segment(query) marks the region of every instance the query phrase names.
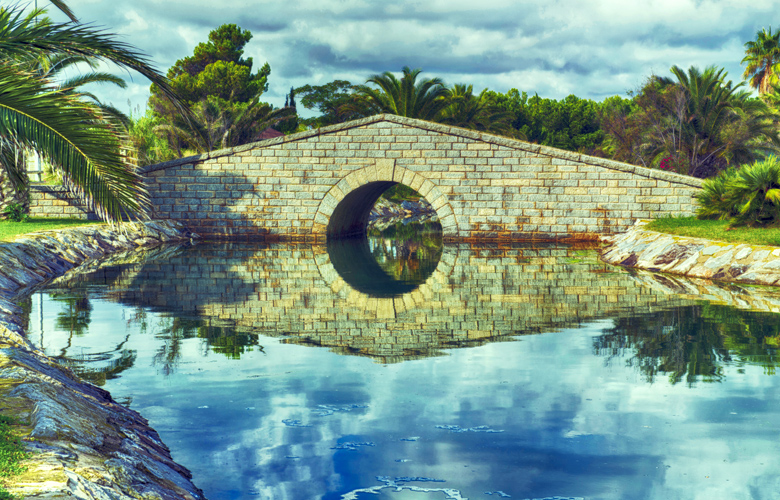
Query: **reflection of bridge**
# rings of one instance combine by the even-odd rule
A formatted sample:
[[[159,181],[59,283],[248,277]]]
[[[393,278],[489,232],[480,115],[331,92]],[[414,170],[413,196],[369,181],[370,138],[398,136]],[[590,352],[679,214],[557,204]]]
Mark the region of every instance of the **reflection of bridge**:
[[[352,288],[336,271],[324,246],[274,244],[265,247],[238,245],[201,245],[172,257],[130,266],[112,277],[115,290],[108,295],[122,302],[168,311],[175,315],[198,315],[217,326],[233,326],[273,336],[286,336],[290,342],[328,347],[339,353],[366,355],[385,363],[441,354],[443,349],[479,345],[486,342],[511,340],[517,335],[571,326],[587,320],[609,316],[640,313],[657,308],[691,303],[638,285],[629,274],[598,262],[595,254],[558,246],[535,248],[525,247],[492,249],[446,245],[438,267],[422,286],[396,297],[376,297]],[[102,272],[111,276],[111,268]]]
[[[699,190],[701,180],[447,126],[390,115],[378,116],[147,167],[145,172],[156,218],[181,220],[201,234],[216,237],[236,236],[299,240],[323,240],[326,235],[364,234],[370,208],[385,189],[400,183],[419,191],[438,213],[446,239],[567,238],[592,239],[599,235],[624,231],[637,219],[665,214],[691,214],[694,208],[692,195]]]

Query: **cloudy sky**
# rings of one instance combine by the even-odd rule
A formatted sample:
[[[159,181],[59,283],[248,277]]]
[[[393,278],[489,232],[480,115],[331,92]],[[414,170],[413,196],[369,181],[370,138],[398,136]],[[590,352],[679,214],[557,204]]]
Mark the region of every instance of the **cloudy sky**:
[[[246,55],[253,57],[256,68],[267,60],[272,69],[266,100],[276,105],[284,104],[284,95],[292,85],[323,84],[338,78],[361,84],[371,75],[387,71],[399,72],[404,65],[425,70],[423,76],[443,78],[448,84],[465,83],[502,92],[514,88],[544,97],[561,98],[570,94],[598,100],[634,89],[651,73],[667,75],[671,66],[724,66],[733,80],[741,80],[745,41],[754,39],[757,31],[780,23],[776,0],[520,0],[401,0],[389,1],[353,0],[295,0],[288,2],[257,0],[232,0],[223,3],[204,0],[68,0],[79,19],[105,28],[148,54],[158,69],[165,72],[176,60],[192,54],[193,48],[220,24],[235,23],[255,35],[246,48]],[[98,93],[121,109],[145,105],[149,82],[137,75],[125,75],[133,78],[127,90],[102,89]]]

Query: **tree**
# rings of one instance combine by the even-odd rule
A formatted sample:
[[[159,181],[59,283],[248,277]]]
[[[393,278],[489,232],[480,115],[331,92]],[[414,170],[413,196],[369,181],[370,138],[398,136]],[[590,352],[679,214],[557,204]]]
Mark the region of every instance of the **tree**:
[[[670,69],[675,78],[650,77],[645,85],[634,97],[627,115],[603,121],[609,135],[608,146],[615,158],[648,166],[665,166],[681,173],[699,177],[708,177],[729,166],[752,162],[777,150],[780,145],[777,129],[774,125],[772,113],[763,101],[750,97],[748,92],[740,90],[742,83],[735,85],[726,79],[726,71],[711,66],[702,71],[693,66],[687,72],[676,66]]]
[[[486,97],[496,108],[510,112],[512,127],[517,131],[513,135],[532,142],[568,150],[594,154],[599,153],[604,136],[600,122],[600,104],[593,101],[579,98],[571,95],[560,101],[543,98],[537,95],[529,97],[527,93],[512,89],[505,94],[487,91]]]
[[[493,104],[489,98],[487,88],[478,95],[473,95],[473,85],[455,84],[451,90],[449,99],[450,103],[443,111],[439,122],[455,126],[509,136],[517,136],[519,132],[511,126],[512,114],[507,110],[503,110]]]
[[[165,79],[149,63],[145,57],[126,44],[115,41],[113,35],[76,23],[54,23],[44,17],[39,22],[36,18],[45,14],[43,10],[34,10],[25,16],[20,7],[1,7],[0,12],[0,57],[4,63],[0,67],[0,171],[4,180],[0,185],[12,184],[14,194],[24,187],[24,165],[19,160],[19,151],[31,148],[60,173],[66,187],[90,206],[104,219],[117,220],[125,216],[145,217],[148,199],[141,177],[124,163],[119,153],[119,141],[115,129],[98,114],[95,107],[81,100],[80,96],[59,90],[51,82],[29,70],[30,63],[44,55],[55,56],[62,54],[115,63],[125,68],[136,70],[151,80],[176,103],[175,95]],[[9,197],[6,191],[0,194],[4,200]]]
[[[182,155],[186,149],[204,152],[256,141],[265,129],[278,124],[284,119],[290,119],[296,112],[292,105],[276,111],[270,104],[260,102],[259,98],[267,90],[270,67],[267,62],[256,72],[252,72],[252,58],[243,58],[244,48],[252,37],[252,33],[233,24],[225,24],[210,32],[208,42],[200,43],[194,50],[194,55],[178,60],[167,72],[172,88],[180,94],[194,116],[185,121],[153,84],[149,103],[159,123],[155,128],[167,138],[170,148]]]
[[[155,129],[161,124],[159,117],[155,116],[151,109],[147,108],[145,115],[140,115],[140,111],[135,115],[130,117],[131,121],[129,128],[129,137],[137,156],[137,165],[141,167],[176,159],[176,152],[171,149],[167,139],[156,132]]]
[[[232,102],[247,102],[265,92],[268,87],[267,79],[270,74],[270,67],[267,62],[256,72],[252,74],[253,58],[243,58],[244,47],[252,38],[251,32],[243,29],[234,24],[225,24],[210,32],[208,42],[197,44],[193,55],[179,60],[168,70],[167,75],[173,89],[187,105],[191,106],[211,95]],[[163,114],[167,114],[166,99],[160,99],[160,90],[154,83],[151,88],[151,104]]]
[[[403,67],[403,77],[399,80],[389,71],[369,78],[366,83],[372,83],[379,87],[378,89],[367,86],[358,87],[357,93],[365,98],[375,113],[385,113],[431,121],[438,121],[441,113],[449,104],[450,91],[440,78],[425,79],[417,82],[417,78],[422,70]]]
[[[300,119],[301,122],[311,127],[316,128],[370,116],[373,112],[369,104],[357,92],[359,87],[345,80],[335,80],[323,85],[305,85],[295,89],[295,94],[303,106],[308,109],[316,109],[322,114],[318,117],[307,119]]]
[[[232,104],[213,96],[196,103],[192,108],[193,116],[191,120],[175,117],[173,123],[161,123],[154,129],[167,135],[169,144],[176,144],[178,156],[184,155],[183,148],[194,150],[200,153],[236,146],[260,140],[261,134],[269,128],[287,119],[293,118],[295,113],[294,108],[290,107],[274,109],[272,105],[262,102],[255,98],[249,102]]]
[[[746,55],[740,63],[747,64],[742,78],[749,81],[750,86],[758,90],[759,94],[766,94],[777,82],[777,66],[780,61],[780,30],[773,34],[771,28],[763,29],[756,34],[756,40],[744,43]]]

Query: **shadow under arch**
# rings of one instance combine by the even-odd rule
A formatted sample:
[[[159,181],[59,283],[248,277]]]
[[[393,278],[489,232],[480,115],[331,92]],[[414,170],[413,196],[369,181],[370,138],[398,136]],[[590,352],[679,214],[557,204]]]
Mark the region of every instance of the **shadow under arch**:
[[[378,159],[375,164],[353,171],[330,189],[321,202],[315,215],[314,230],[316,234],[325,233],[327,240],[342,238],[365,237],[369,214],[372,208],[383,192],[396,184],[403,184],[413,189],[423,196],[436,212],[445,238],[458,236],[458,225],[448,198],[435,183],[422,174],[396,165],[394,159]]]

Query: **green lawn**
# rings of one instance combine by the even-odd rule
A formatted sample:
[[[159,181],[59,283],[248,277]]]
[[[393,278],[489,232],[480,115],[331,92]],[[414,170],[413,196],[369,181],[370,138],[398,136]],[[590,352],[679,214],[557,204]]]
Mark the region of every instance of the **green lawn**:
[[[104,224],[99,221],[87,221],[79,219],[65,218],[29,218],[27,222],[15,222],[4,220],[0,221],[0,241],[8,241],[19,235],[42,230],[53,229],[57,229],[94,224]]]
[[[730,220],[699,220],[694,217],[662,218],[653,220],[646,228],[650,230],[684,236],[689,236],[736,243],[744,243],[756,245],[765,245],[780,246],[780,228],[759,228],[741,227],[729,229]]]
[[[16,422],[11,418],[0,415],[0,478],[9,478],[22,472],[27,469],[19,463],[26,458],[27,454],[24,450],[19,438],[12,427]],[[0,484],[0,500],[12,500],[17,498],[11,495]]]

